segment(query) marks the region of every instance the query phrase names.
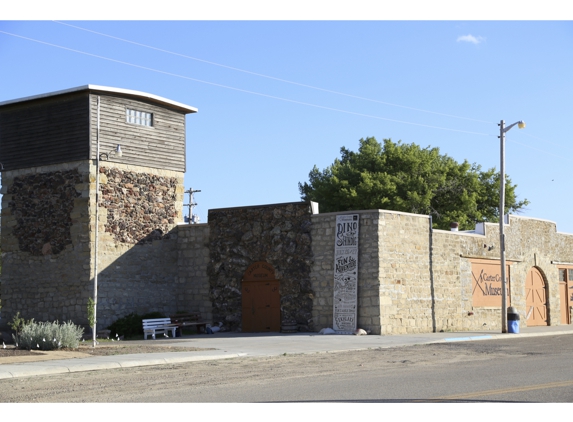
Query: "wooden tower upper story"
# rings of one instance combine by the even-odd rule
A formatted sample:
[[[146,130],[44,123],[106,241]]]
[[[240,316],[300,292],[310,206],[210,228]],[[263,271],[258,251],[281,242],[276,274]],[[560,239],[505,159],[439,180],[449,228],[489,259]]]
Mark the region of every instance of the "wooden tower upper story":
[[[125,154],[121,161],[125,164],[185,172],[185,114],[198,112],[196,108],[154,95],[137,91],[93,85],[87,85],[60,91],[7,101],[0,103],[0,161],[3,171],[21,169],[96,158],[98,137],[100,142],[100,151],[105,153],[120,145]]]

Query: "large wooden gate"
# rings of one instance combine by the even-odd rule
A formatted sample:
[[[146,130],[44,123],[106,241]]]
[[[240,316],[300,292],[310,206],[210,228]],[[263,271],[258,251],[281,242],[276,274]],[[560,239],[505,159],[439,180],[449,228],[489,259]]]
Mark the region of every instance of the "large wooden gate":
[[[275,272],[273,266],[265,262],[256,262],[247,268],[242,281],[242,332],[280,332],[280,285],[279,281],[275,279]]]
[[[560,290],[560,300],[561,320],[561,324],[570,324],[569,317],[570,317],[569,312],[569,307],[567,283],[561,282],[559,283]]]
[[[547,298],[545,278],[537,268],[531,268],[526,279],[526,316],[527,314],[526,322],[527,326],[544,326],[548,325],[547,310]]]
[[[560,300],[561,320],[561,324],[570,324],[571,322],[570,308],[573,304],[573,268],[559,268],[559,286]]]

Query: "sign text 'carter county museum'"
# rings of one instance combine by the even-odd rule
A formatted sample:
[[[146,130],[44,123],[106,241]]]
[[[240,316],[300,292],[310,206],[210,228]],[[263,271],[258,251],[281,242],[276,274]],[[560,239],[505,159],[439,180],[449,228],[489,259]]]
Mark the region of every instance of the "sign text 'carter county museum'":
[[[501,307],[502,289],[501,267],[500,262],[481,260],[472,260],[472,298],[473,306],[478,307]],[[509,283],[510,277],[510,265],[507,265],[506,274],[506,289],[508,301],[508,306],[510,297],[509,293],[510,287]]]

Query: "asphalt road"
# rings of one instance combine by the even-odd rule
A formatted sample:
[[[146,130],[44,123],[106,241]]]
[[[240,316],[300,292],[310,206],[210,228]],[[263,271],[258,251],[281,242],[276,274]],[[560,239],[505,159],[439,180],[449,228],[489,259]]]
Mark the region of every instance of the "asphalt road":
[[[573,369],[569,363],[573,346],[573,335],[436,344],[349,352],[241,358],[216,361],[97,371],[0,381],[0,402],[129,402],[133,403],[152,402],[293,403],[373,403],[418,402],[427,403],[538,402],[542,403],[573,402]]]

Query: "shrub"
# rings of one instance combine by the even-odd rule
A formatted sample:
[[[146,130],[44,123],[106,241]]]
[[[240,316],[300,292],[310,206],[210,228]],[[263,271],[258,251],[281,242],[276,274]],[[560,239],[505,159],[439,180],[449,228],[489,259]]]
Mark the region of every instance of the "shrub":
[[[143,335],[142,320],[147,319],[164,318],[165,316],[159,312],[153,312],[142,315],[131,313],[117,320],[107,328],[111,331],[112,339],[116,336],[123,336],[126,338]]]
[[[14,340],[17,348],[22,349],[50,350],[62,348],[78,348],[84,329],[70,322],[65,322],[60,325],[58,321],[52,322],[35,322],[32,320],[26,325],[24,325],[19,334],[13,335]]]
[[[95,312],[95,304],[94,300],[90,297],[88,300],[87,309],[87,316],[89,324],[89,326],[93,329],[96,323]]]
[[[12,329],[16,335],[19,335],[22,330],[26,325],[30,324],[34,321],[33,319],[29,320],[24,319],[20,316],[20,312],[17,312],[13,317],[12,322],[7,324],[12,328]]]

